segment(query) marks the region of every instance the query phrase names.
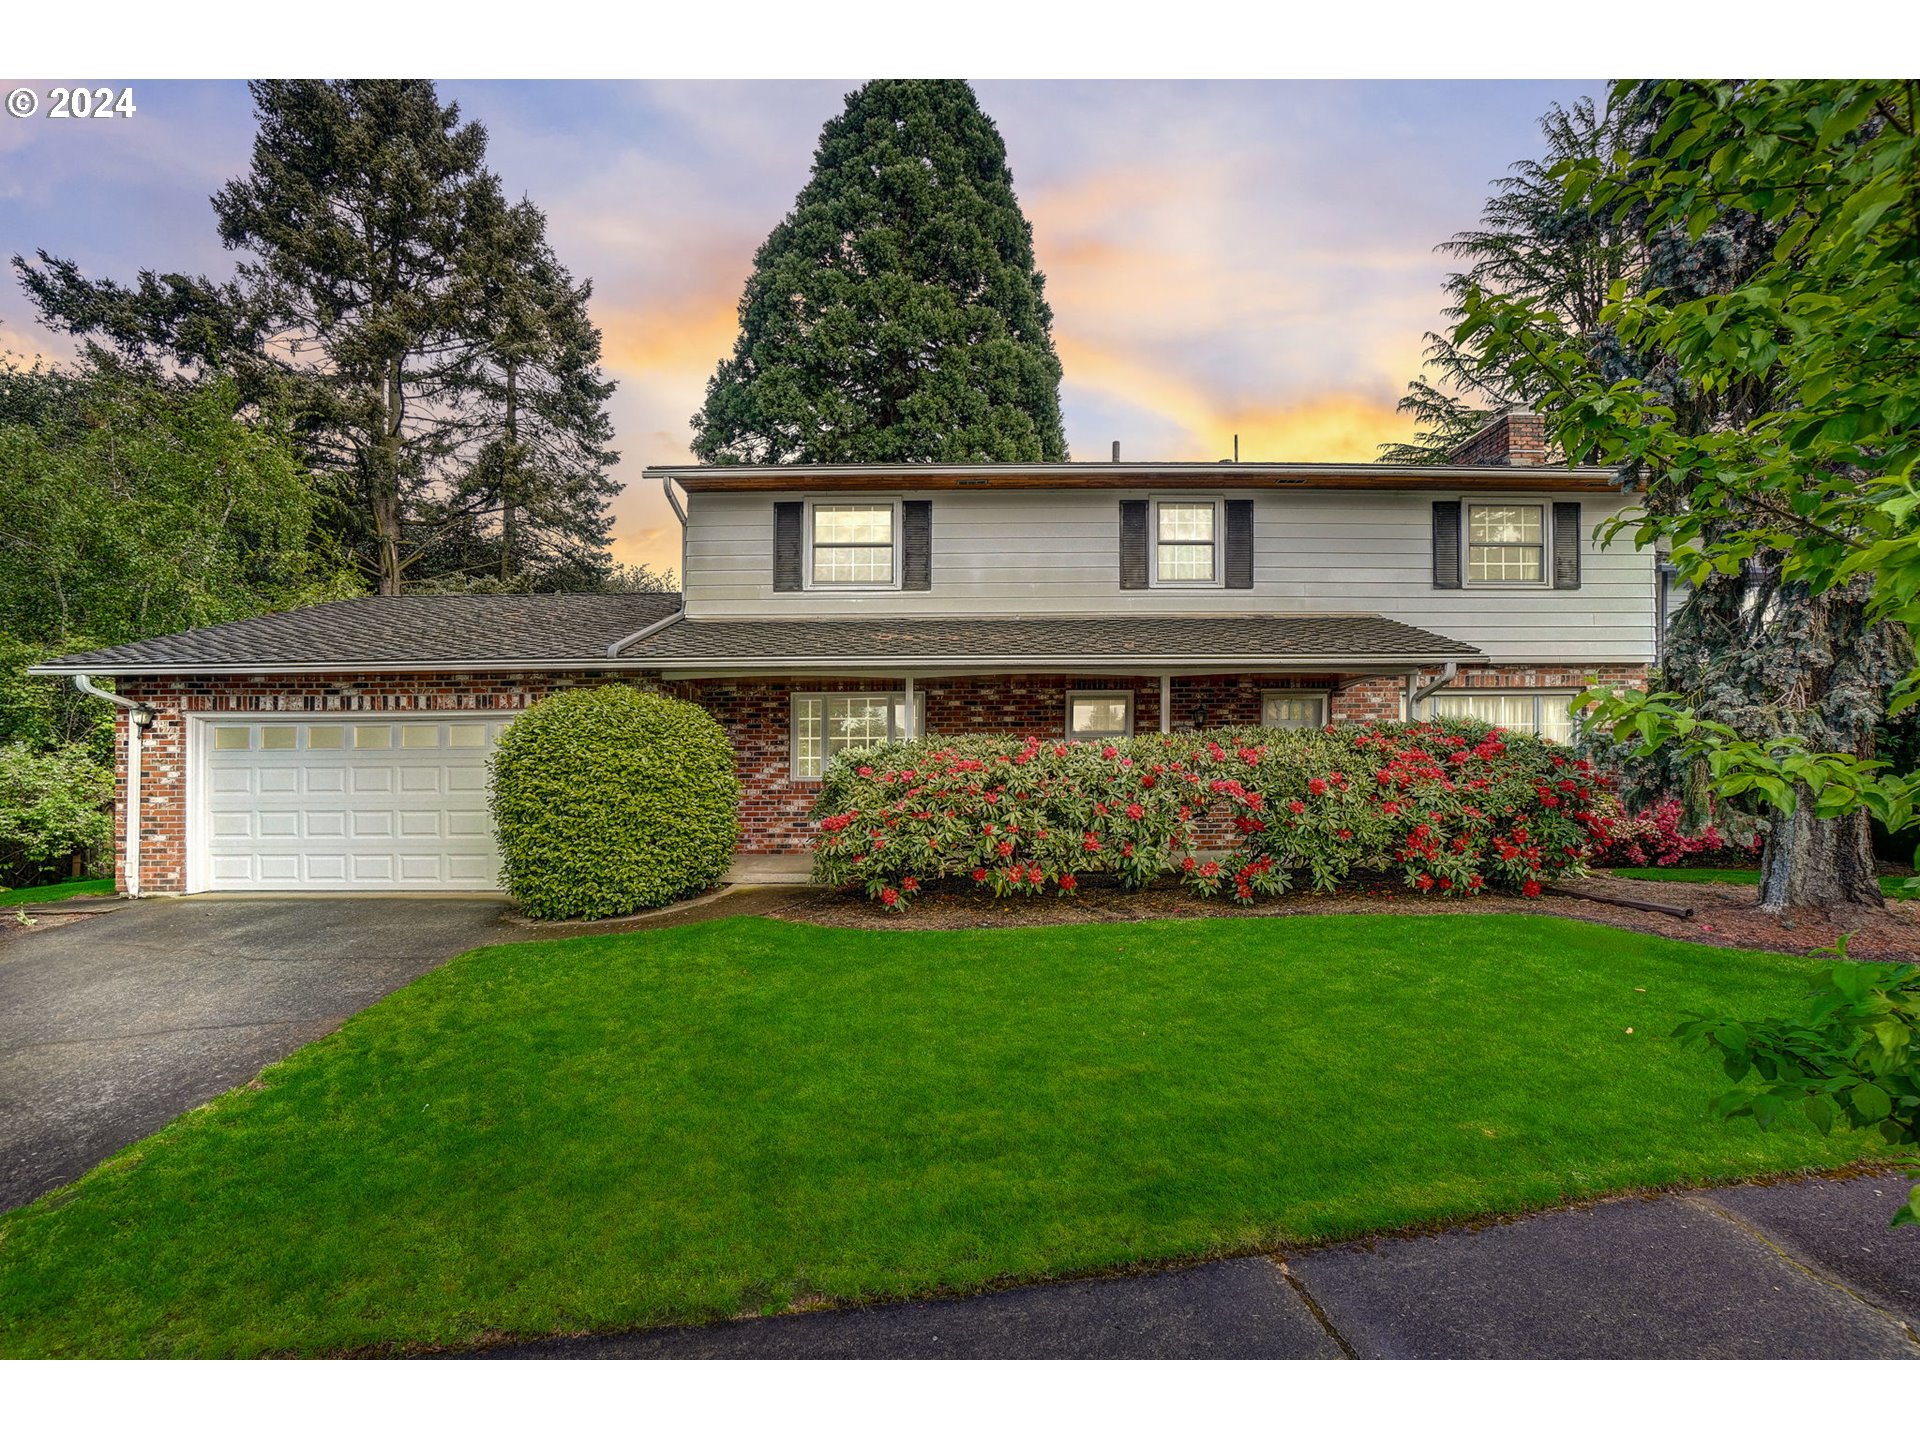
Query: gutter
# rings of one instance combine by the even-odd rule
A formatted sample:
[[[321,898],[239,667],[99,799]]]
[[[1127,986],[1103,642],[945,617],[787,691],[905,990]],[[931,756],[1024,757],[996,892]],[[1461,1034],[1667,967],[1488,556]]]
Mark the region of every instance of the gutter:
[[[665,617],[650,624],[610,644],[606,652],[608,659],[617,658],[622,650],[628,646],[663,630],[684,617],[684,609],[679,609]]]
[[[1231,476],[1289,480],[1318,476],[1464,480],[1500,480],[1535,479],[1550,483],[1554,477],[1613,482],[1617,473],[1612,467],[1540,465],[1519,467],[1509,466],[1394,465],[1368,462],[1325,463],[1289,462],[1124,462],[1102,461],[936,465],[932,464],[837,464],[805,465],[647,466],[642,474],[667,481],[786,478],[802,489],[807,481],[819,479],[961,477],[986,480],[1016,476],[1148,478],[1162,476],[1219,477],[1219,484],[1232,485]]]
[[[151,706],[98,687],[86,673],[72,675],[75,688],[84,694],[110,702],[128,712],[127,743],[126,835],[124,868],[126,893],[134,897],[140,896],[140,848],[141,782],[144,735],[158,717]]]

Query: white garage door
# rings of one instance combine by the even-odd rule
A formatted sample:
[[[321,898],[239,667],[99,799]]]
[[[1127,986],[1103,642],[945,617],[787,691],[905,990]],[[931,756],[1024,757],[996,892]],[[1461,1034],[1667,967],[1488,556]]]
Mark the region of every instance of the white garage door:
[[[454,716],[436,719],[210,720],[198,727],[200,813],[194,883],[196,889],[487,890],[496,889],[498,862],[487,798],[487,758],[507,719]]]

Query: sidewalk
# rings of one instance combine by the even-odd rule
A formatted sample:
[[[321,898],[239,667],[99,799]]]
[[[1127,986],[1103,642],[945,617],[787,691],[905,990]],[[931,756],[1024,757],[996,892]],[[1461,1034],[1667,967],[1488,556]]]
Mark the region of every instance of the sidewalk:
[[[1886,1229],[1910,1182],[1891,1173],[1853,1180],[1755,1185],[1609,1202],[1422,1236],[1217,1262],[1141,1276],[1028,1287],[978,1296],[521,1345],[484,1353],[498,1358],[1920,1358],[1920,1228]]]

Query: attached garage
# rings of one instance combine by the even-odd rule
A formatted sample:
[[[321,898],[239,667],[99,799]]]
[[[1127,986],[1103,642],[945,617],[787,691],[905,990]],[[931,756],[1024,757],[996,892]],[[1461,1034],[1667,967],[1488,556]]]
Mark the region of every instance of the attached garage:
[[[487,799],[487,759],[511,716],[463,714],[401,717],[387,714],[311,717],[260,715],[195,717],[186,744],[189,767],[188,890],[488,891],[496,888],[499,864]]]

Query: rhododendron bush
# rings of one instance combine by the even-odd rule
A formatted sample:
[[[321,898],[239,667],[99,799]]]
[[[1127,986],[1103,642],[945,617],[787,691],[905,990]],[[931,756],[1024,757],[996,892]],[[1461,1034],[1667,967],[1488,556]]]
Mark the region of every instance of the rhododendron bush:
[[[1667,798],[1630,816],[1622,814],[1608,817],[1608,842],[1593,856],[1596,865],[1638,867],[1667,867],[1699,862],[1703,858],[1750,862],[1764,844],[1764,835],[1757,834],[1744,842],[1734,841],[1712,823],[1690,835],[1684,828],[1682,803],[1676,798]]]
[[[1355,871],[1387,871],[1423,893],[1469,895],[1491,888],[1537,896],[1543,879],[1582,868],[1592,847],[1606,838],[1601,785],[1588,762],[1537,738],[1462,721],[1331,727],[1324,730],[1228,730],[1084,742],[998,736],[941,737],[840,753],[829,766],[816,807],[815,876],[825,884],[857,885],[889,908],[904,909],[933,879],[959,879],[1003,895],[1071,892],[1086,874],[1109,874],[1133,889],[1172,874],[1200,893],[1249,901],[1303,884],[1330,891]],[[1202,853],[1203,825],[1208,826],[1219,854]]]

